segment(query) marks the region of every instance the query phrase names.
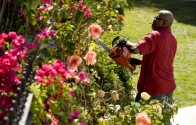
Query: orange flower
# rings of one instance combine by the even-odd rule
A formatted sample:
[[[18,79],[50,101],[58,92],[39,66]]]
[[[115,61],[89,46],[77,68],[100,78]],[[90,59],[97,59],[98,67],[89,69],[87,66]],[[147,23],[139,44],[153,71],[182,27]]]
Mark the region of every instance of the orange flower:
[[[147,115],[145,111],[141,112],[136,114],[136,125],[151,125],[151,123],[152,125],[151,120]]]
[[[119,19],[123,21],[124,19],[123,15],[119,15]]]
[[[87,65],[95,65],[97,61],[96,58],[96,53],[93,51],[89,50],[85,56],[84,58],[86,62]]]
[[[81,65],[82,61],[81,57],[80,57],[76,55],[72,56],[68,61],[68,65],[69,65],[71,69],[76,70],[77,70],[78,66]]]
[[[94,39],[99,38],[101,34],[103,31],[101,27],[97,24],[91,24],[88,29],[88,32],[89,36],[90,36]]]

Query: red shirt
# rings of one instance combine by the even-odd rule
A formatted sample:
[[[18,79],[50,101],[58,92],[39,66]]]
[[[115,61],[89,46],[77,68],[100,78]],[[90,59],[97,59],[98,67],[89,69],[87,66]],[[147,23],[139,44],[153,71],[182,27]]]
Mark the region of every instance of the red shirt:
[[[144,91],[151,95],[154,94],[165,94],[171,92],[173,92],[176,87],[176,82],[175,84],[174,76],[173,63],[177,48],[177,41],[175,37],[171,32],[171,28],[162,28],[157,31],[153,31],[147,35],[144,39],[137,43],[137,47],[139,48],[141,56],[142,54],[143,56],[141,68],[140,75],[138,82],[138,86],[137,87],[139,92],[143,92]]]

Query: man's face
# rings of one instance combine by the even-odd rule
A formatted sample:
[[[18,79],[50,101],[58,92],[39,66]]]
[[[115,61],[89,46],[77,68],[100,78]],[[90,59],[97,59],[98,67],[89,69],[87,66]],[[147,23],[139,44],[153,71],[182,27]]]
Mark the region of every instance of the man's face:
[[[166,20],[165,20],[163,16],[160,16],[162,15],[158,13],[154,18],[153,20],[152,27],[153,30],[157,30],[163,26],[164,21],[168,21]]]

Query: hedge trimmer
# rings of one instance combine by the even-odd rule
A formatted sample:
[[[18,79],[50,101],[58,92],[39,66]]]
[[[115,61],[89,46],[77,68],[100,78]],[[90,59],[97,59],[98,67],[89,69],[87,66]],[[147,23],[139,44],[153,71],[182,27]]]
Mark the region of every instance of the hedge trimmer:
[[[117,64],[119,64],[124,67],[128,68],[130,71],[134,71],[136,69],[136,65],[141,64],[140,60],[135,58],[131,58],[131,54],[128,49],[124,46],[119,44],[119,41],[117,44],[117,40],[118,42],[121,38],[122,37],[118,36],[117,37],[113,39],[112,44],[113,48],[111,49],[108,48],[107,45],[106,45],[102,42],[100,40],[96,40],[97,44],[101,46],[103,48],[109,53],[109,57],[114,60]]]

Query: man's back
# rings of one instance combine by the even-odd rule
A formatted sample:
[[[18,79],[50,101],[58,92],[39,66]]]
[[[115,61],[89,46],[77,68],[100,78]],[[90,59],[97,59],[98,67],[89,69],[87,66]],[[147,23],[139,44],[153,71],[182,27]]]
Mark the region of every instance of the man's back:
[[[173,69],[173,64],[175,55],[177,48],[177,42],[175,38],[172,34],[170,28],[161,28],[160,30],[154,31],[146,36],[143,40],[139,42],[137,46],[139,49],[141,54],[143,55],[142,64],[139,81],[138,80],[139,84],[138,85],[139,89],[144,89],[147,93],[152,94],[161,94],[173,91],[176,87],[174,78]]]

